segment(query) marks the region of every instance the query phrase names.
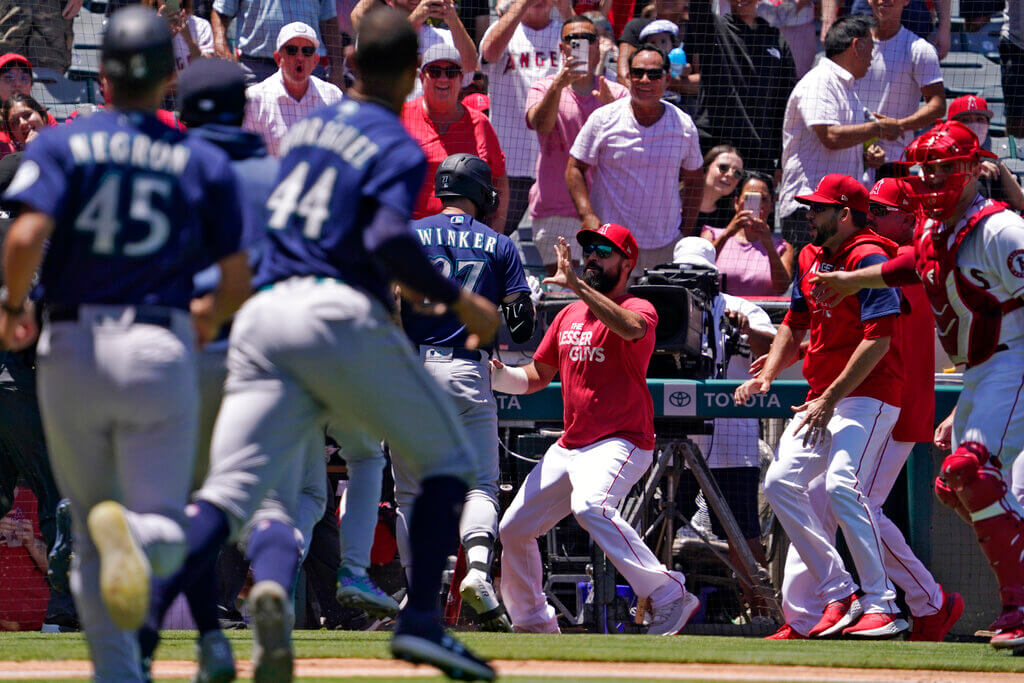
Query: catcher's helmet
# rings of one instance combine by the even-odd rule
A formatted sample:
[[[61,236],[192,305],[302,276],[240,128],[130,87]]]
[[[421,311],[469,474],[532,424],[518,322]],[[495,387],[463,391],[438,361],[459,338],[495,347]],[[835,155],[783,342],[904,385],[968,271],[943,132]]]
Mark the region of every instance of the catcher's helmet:
[[[472,201],[484,217],[490,215],[498,206],[498,194],[493,185],[491,171],[487,163],[478,157],[467,153],[459,153],[448,156],[439,166],[435,175],[434,190],[435,197],[463,197]]]
[[[171,74],[175,66],[171,31],[166,20],[158,16],[153,10],[139,6],[131,6],[118,11],[110,17],[102,42],[101,63],[106,76],[119,86],[144,87],[157,83]]]

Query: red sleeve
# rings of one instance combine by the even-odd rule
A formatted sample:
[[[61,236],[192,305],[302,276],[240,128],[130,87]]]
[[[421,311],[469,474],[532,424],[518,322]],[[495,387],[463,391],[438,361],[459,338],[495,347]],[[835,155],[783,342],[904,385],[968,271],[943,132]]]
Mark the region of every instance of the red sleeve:
[[[914,257],[912,252],[901,249],[897,256],[882,264],[881,273],[883,280],[888,287],[898,287],[906,285],[919,284],[920,280],[916,271]]]
[[[864,339],[875,339],[883,337],[890,337],[894,335],[899,317],[898,315],[890,315],[869,320],[864,323]]]
[[[647,328],[644,336],[634,341],[640,341],[654,334],[659,320],[657,312],[653,304],[648,300],[637,297],[628,299],[620,304],[624,308],[640,315],[645,321]]]
[[[790,309],[786,314],[781,324],[789,327],[793,330],[806,331],[810,328],[810,315],[809,311],[805,311],[797,312]]]
[[[485,159],[490,166],[493,179],[504,177],[507,173],[505,163],[505,156],[495,131],[489,120],[481,113],[478,128],[483,137],[483,146],[486,151],[486,155]]]

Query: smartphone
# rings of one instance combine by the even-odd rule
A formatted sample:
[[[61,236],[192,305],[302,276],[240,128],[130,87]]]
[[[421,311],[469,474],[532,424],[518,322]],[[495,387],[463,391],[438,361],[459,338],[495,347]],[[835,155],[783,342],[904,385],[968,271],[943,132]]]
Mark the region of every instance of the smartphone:
[[[588,70],[590,41],[582,39],[574,39],[570,41],[571,55],[572,60],[582,62],[582,64],[578,64],[571,70],[575,73],[586,73]]]
[[[753,192],[743,193],[743,200],[742,205],[744,210],[748,210],[759,216],[762,196],[758,193]]]

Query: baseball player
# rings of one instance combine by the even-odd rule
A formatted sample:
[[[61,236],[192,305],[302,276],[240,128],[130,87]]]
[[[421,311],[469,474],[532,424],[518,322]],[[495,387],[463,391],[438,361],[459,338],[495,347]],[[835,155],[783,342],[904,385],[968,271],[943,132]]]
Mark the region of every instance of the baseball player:
[[[883,449],[875,476],[866,485],[866,493],[875,511],[882,542],[882,557],[886,573],[894,583],[904,590],[906,603],[914,620],[908,640],[941,642],[964,611],[964,601],[958,593],[946,593],[909,547],[900,531],[881,508],[915,443],[931,441],[934,422],[934,321],[922,286],[910,285],[900,288],[909,310],[900,318],[903,366],[906,373],[899,417]],[[786,624],[769,639],[804,639],[826,607],[813,576],[796,551],[787,555],[782,591]],[[910,248],[915,221],[915,203],[903,181],[892,177],[877,182],[869,194],[874,231],[900,245],[899,252]],[[812,481],[810,493],[815,509],[824,510],[824,528],[834,536],[837,525],[836,517],[827,503],[823,477]]]
[[[174,72],[172,37],[166,22],[151,10],[134,7],[112,15],[103,38],[101,68],[112,88],[112,107],[66,126],[44,130],[30,148],[6,196],[26,206],[6,240],[3,258],[8,290],[2,298],[0,336],[8,346],[22,347],[35,336],[31,305],[25,302],[31,276],[41,261],[43,327],[38,346],[38,390],[45,432],[58,485],[71,501],[76,557],[71,581],[98,680],[131,681],[141,680],[135,633],[147,611],[150,571],[160,576],[174,571],[185,557],[184,512],[194,462],[197,424],[197,382],[193,352],[196,335],[208,340],[249,292],[249,268],[240,250],[240,199],[227,155],[208,143],[167,127],[154,116]],[[222,278],[214,294],[188,316],[193,274],[211,263],[219,263]]]
[[[797,356],[803,336],[810,330],[810,343],[804,363],[804,375],[811,386],[805,403],[793,408],[795,415],[780,440],[778,451],[765,476],[764,493],[797,552],[817,585],[816,593],[828,606],[808,634],[813,637],[846,635],[869,638],[893,637],[909,627],[897,612],[895,589],[883,567],[879,503],[869,498],[868,489],[879,469],[881,455],[898,416],[904,380],[899,344],[900,297],[897,290],[866,290],[834,307],[824,307],[810,297],[809,274],[847,269],[886,261],[895,251],[895,244],[866,229],[869,211],[868,191],[851,176],[830,173],[820,181],[814,193],[796,197],[807,206],[813,242],[801,252],[790,307],[759,374],[736,389],[736,404],[768,390],[773,379]],[[863,597],[858,601],[855,586],[836,551],[834,533],[826,525],[827,509],[831,511],[844,533],[860,578]],[[815,501],[808,490],[817,477],[823,477],[824,500]]]
[[[465,347],[466,328],[454,315],[428,316],[416,312],[412,306],[402,306],[403,329],[417,347],[427,371],[451,394],[473,447],[477,480],[466,496],[459,530],[469,569],[459,587],[463,600],[473,609],[486,629],[511,631],[511,624],[491,584],[491,564],[498,523],[498,487],[499,461],[497,423],[497,405],[490,387],[489,352]],[[474,155],[462,153],[450,156],[440,164],[434,179],[434,195],[442,200],[442,213],[415,221],[411,225],[425,251],[441,273],[501,306],[513,340],[520,343],[529,339],[534,329],[534,310],[520,257],[511,239],[490,229],[484,222],[494,215],[499,200],[487,163]],[[417,488],[416,479],[397,461],[394,467],[398,519],[397,532],[403,566],[409,565],[408,518]]]
[[[259,291],[244,304],[232,324],[225,391],[211,446],[211,470],[189,511],[189,562],[175,577],[179,586],[194,578],[193,568],[212,561],[223,542],[240,534],[271,489],[277,505],[247,533],[247,552],[255,582],[249,596],[254,630],[254,678],[258,681],[289,681],[292,675],[290,592],[297,572],[301,545],[295,526],[306,440],[328,422],[346,448],[347,461],[366,457],[356,446],[367,443],[366,435],[389,440],[404,456],[403,462],[422,482],[410,531],[414,560],[408,603],[399,616],[391,648],[396,657],[432,664],[457,677],[493,679],[495,671],[443,632],[435,602],[445,561],[456,545],[459,512],[469,483],[475,483],[469,445],[450,400],[424,370],[390,315],[389,277],[453,309],[467,326],[469,346],[490,341],[499,319],[492,303],[438,275],[408,228],[408,219],[426,164],[422,153],[396,118],[416,74],[416,37],[405,17],[385,7],[363,19],[354,58],[361,74],[346,101],[324,108],[293,126],[283,141],[281,167],[276,187],[267,200],[269,238],[253,284]]]
[[[526,478],[501,521],[502,563],[501,595],[517,631],[559,633],[555,610],[546,600],[542,588],[543,571],[536,539],[571,513],[600,547],[642,600],[650,598],[653,614],[648,634],[676,635],[699,607],[698,598],[685,590],[683,574],[667,570],[617,510],[618,503],[651,466],[654,445],[653,404],[646,382],[646,372],[654,346],[658,316],[651,302],[627,294],[628,277],[638,258],[638,244],[629,230],[618,224],[606,224],[596,229],[581,229],[577,234],[585,262],[582,280],[573,272],[569,245],[559,238],[557,273],[544,281],[573,290],[581,299],[560,311],[546,332],[532,362],[522,367],[508,367],[492,359],[492,388],[510,394],[534,393],[548,385],[557,372],[561,376],[565,431]]]
[[[1012,648],[1024,645],[1024,523],[1020,502],[1008,493],[1008,483],[1024,482],[1024,458],[1017,458],[1024,443],[1024,411],[1022,371],[1024,360],[1024,220],[998,202],[988,201],[978,194],[979,164],[989,153],[982,150],[975,135],[960,122],[940,123],[908,145],[904,165],[919,165],[920,174],[905,179],[921,208],[922,218],[914,229],[914,252],[901,255],[891,263],[845,273],[819,274],[814,282],[822,287],[820,298],[828,303],[859,287],[884,287],[921,282],[927,292],[942,346],[953,361],[965,370],[953,426],[953,453],[945,458],[935,485],[938,498],[972,523],[981,547],[996,574],[1003,610],[990,628],[999,632],[990,641],[995,648]]]

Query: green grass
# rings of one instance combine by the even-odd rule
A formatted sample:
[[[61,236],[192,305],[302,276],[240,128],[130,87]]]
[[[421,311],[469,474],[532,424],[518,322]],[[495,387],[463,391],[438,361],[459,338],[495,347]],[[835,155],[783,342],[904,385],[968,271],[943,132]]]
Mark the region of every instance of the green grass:
[[[967,671],[1024,672],[1024,657],[1015,657],[980,643],[914,643],[895,641],[869,643],[849,641],[767,641],[759,639],[716,636],[685,636],[669,638],[654,638],[632,635],[513,635],[482,633],[461,633],[460,639],[483,656],[499,659],[538,659],[631,662],[679,662],[798,665],[833,667],[960,670]],[[297,657],[386,658],[389,633],[374,632],[300,631],[294,637]],[[83,659],[87,657],[84,641],[79,634],[0,633],[0,659],[23,661],[28,660]],[[162,659],[194,659],[194,632],[166,632],[157,656]],[[229,635],[237,658],[249,658],[251,649],[250,631],[230,631]]]

